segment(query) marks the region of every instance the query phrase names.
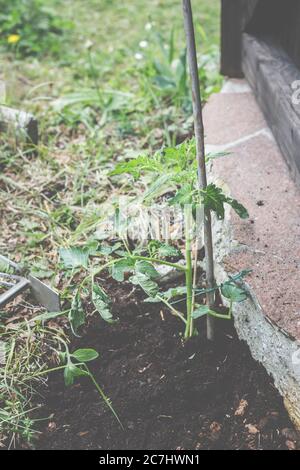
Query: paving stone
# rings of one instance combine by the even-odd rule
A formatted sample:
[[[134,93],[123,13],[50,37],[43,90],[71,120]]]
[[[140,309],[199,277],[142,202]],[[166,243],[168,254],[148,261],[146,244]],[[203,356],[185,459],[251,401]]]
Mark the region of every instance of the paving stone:
[[[228,261],[235,271],[247,268],[254,269],[249,279],[257,294],[257,297],[266,314],[291,335],[300,340],[300,300],[299,296],[300,278],[300,193],[291,179],[285,164],[275,144],[265,137],[261,136],[253,139],[241,146],[235,148],[232,155],[215,161],[213,165],[215,171],[230,188],[230,193],[247,207],[250,217],[248,221],[242,221],[234,214],[232,215],[233,233],[234,238],[244,249],[236,253],[231,254]]]
[[[268,127],[256,103],[252,93],[221,93],[213,95],[210,99],[209,104],[204,109],[205,129],[206,143],[210,145],[215,145],[226,144],[237,140],[257,132]]]
[[[221,91],[221,93],[250,93],[251,89],[247,82],[244,81],[246,80],[238,79],[230,79],[225,82],[225,83]]]

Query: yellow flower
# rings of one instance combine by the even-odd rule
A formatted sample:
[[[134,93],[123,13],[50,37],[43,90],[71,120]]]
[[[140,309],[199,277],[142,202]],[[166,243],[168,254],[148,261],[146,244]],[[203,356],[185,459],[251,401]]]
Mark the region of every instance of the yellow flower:
[[[18,42],[19,42],[20,38],[20,36],[16,34],[11,34],[13,35],[8,36],[7,41],[9,44],[14,44]]]

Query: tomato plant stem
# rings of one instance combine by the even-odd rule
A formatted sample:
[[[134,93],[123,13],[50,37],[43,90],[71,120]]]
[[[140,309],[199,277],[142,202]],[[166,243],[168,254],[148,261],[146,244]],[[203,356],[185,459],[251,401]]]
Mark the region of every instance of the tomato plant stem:
[[[182,313],[177,310],[165,299],[161,296],[157,295],[157,298],[161,300],[161,302],[165,304],[170,310],[172,314],[178,317],[186,324],[187,324],[187,320],[184,317]]]
[[[187,316],[187,320],[185,334],[185,339],[192,337],[193,329],[192,309],[193,299],[193,282],[192,261],[191,248],[189,238],[186,241],[186,278],[187,296],[186,300]]]
[[[178,270],[185,271],[186,271],[186,267],[181,265],[177,263],[174,263],[159,259],[149,257],[139,256],[132,256],[133,259],[138,260],[149,261],[147,262],[155,263],[172,267]]]
[[[186,318],[187,320],[185,332],[185,340],[191,337],[193,333],[193,320],[192,316],[193,312],[193,265],[192,261],[191,240],[191,218],[190,207],[186,205],[185,210],[185,246],[186,268],[186,287],[187,291],[186,306]]]

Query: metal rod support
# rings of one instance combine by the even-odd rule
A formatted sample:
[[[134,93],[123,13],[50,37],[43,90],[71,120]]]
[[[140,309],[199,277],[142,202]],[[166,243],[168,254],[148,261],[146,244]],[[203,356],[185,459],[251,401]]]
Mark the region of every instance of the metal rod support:
[[[207,185],[207,181],[205,159],[204,132],[199,76],[195,39],[191,0],[182,0],[184,23],[187,45],[187,50],[191,81],[194,122],[194,126],[196,145],[196,153],[198,173],[198,183],[200,189],[205,189]],[[211,216],[210,211],[204,208],[204,239],[206,266],[206,273],[207,285],[209,289],[214,288],[214,273],[213,248],[211,222]],[[207,316],[207,337],[210,341],[214,339],[214,320],[211,316]],[[214,291],[207,293],[207,303],[210,308],[214,303]]]

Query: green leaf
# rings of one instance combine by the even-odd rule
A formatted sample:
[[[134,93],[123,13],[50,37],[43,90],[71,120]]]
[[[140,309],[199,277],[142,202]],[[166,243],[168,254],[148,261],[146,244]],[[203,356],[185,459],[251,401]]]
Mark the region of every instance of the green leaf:
[[[1,273],[12,274],[14,273],[14,269],[4,257],[3,260],[0,254],[0,271]]]
[[[61,97],[54,101],[53,105],[56,111],[61,112],[64,108],[72,106],[79,104],[83,104],[90,105],[93,103],[99,103],[99,97],[96,90],[88,89],[84,89],[77,92],[70,93],[62,97]]]
[[[238,281],[242,279],[251,273],[253,271],[250,269],[246,269],[236,273],[238,274],[230,275],[229,277],[231,281]]]
[[[163,258],[172,257],[176,257],[180,255],[180,251],[174,247],[170,245],[166,244],[162,244],[158,249],[158,256]]]
[[[223,193],[221,188],[212,183],[213,184],[208,185],[206,189],[201,191],[202,196],[204,205],[208,210],[214,211],[219,219],[224,219],[224,212],[225,214],[224,205],[225,203],[229,204],[233,209],[240,217],[244,219],[249,217],[248,212],[244,206],[235,199],[228,197]]]
[[[155,297],[158,291],[158,287],[157,283],[152,280],[146,275],[142,273],[138,272],[128,280],[135,285],[139,285],[145,292],[150,297]]]
[[[145,299],[144,302],[149,303],[160,303],[162,302],[160,298],[156,297],[149,297]]]
[[[71,355],[73,357],[79,362],[88,362],[97,359],[99,356],[98,352],[93,349],[88,349],[79,349],[73,352]]]
[[[171,189],[166,187],[166,183],[170,184],[170,175],[166,174],[164,174],[159,177],[154,180],[154,181],[143,194],[142,201],[146,203],[146,202],[150,202],[160,196],[166,192],[166,188],[168,191]]]
[[[99,285],[95,284],[93,285],[92,296],[92,300],[95,307],[97,311],[103,319],[104,320],[109,323],[113,323],[117,320],[114,320],[112,314],[110,310],[110,300],[108,296],[105,292]]]
[[[177,205],[183,206],[187,204],[192,204],[193,202],[193,195],[194,191],[192,185],[190,184],[186,184],[179,188],[174,197],[173,197],[169,200],[169,204],[172,205]]]
[[[242,302],[246,300],[247,299],[247,295],[246,291],[232,283],[233,282],[225,282],[221,287],[221,292],[224,297],[229,299],[233,302]]]
[[[69,361],[64,370],[64,375],[65,385],[68,386],[73,385],[74,381],[75,378],[81,376],[86,376],[90,374],[86,373],[88,372],[83,370],[79,367],[70,362]]]
[[[129,93],[120,92],[119,90],[109,90],[102,92],[101,99],[97,90],[87,88],[81,90],[70,93],[58,99],[53,103],[54,109],[60,112],[65,108],[70,107],[74,107],[75,105],[90,106],[101,106],[105,109],[106,113],[109,111],[114,111],[123,109],[127,107],[130,99],[131,101],[134,96]]]
[[[80,326],[82,326],[85,322],[85,312],[84,312],[81,300],[79,291],[77,290],[73,298],[70,311],[69,312],[69,319],[72,331],[75,336],[77,336],[77,332]]]
[[[119,282],[123,282],[124,280],[124,274],[128,272],[132,272],[134,268],[135,263],[132,259],[128,258],[124,259],[122,259],[114,263],[111,269],[111,275],[115,280]]]
[[[92,238],[87,241],[85,246],[86,250],[89,254],[93,256],[97,254],[99,250],[99,241],[94,238]]]
[[[180,286],[175,288],[171,288],[166,291],[159,294],[159,297],[150,297],[146,299],[145,298],[145,302],[152,303],[159,303],[163,300],[160,299],[163,298],[167,301],[169,301],[174,298],[186,295],[187,294],[187,290],[186,286]]]
[[[155,85],[163,90],[173,90],[176,86],[176,85],[175,81],[171,78],[167,77],[168,76],[157,75],[153,80],[154,85]]]
[[[158,272],[150,262],[143,260],[138,260],[135,264],[135,272],[138,273],[145,274],[148,278],[152,279],[156,279],[160,277],[160,275]]]
[[[211,310],[210,309],[207,305],[201,305],[193,312],[192,317],[195,319],[197,319],[205,315],[207,315],[209,314]]]
[[[113,245],[101,245],[98,251],[99,252],[104,255],[107,256],[108,256],[117,251],[122,245],[122,243],[118,242]]]
[[[239,217],[243,219],[247,219],[249,216],[249,214],[246,208],[240,203],[236,200],[235,199],[227,198],[226,202],[230,205],[239,216]]]
[[[151,240],[148,244],[148,251],[151,257],[165,258],[172,257],[177,257],[181,254],[179,250],[173,246],[166,243],[163,243],[157,240]]]
[[[127,162],[121,162],[116,165],[113,171],[108,174],[111,176],[125,174],[131,174],[135,179],[139,178],[142,172],[147,170],[153,172],[157,167],[154,158],[146,155],[141,155],[136,158],[131,160]]]
[[[63,315],[64,312],[45,312],[45,313],[38,315],[31,320],[29,321],[41,322],[45,322],[51,319],[56,318],[62,315]]]
[[[35,277],[39,279],[49,279],[54,276],[55,272],[55,271],[48,269],[50,270],[45,269],[41,269],[37,266],[33,266],[30,271],[30,274]],[[1,266],[0,269],[1,273],[2,272],[1,270]]]
[[[60,251],[60,258],[66,268],[71,269],[78,267],[81,267],[88,268],[89,252],[87,249],[74,247],[69,247],[71,248],[61,248]]]
[[[172,288],[171,288],[161,294],[167,301],[171,300],[173,298],[188,294],[187,293],[187,287],[185,286],[178,286],[180,287]]]
[[[205,189],[201,191],[203,203],[206,209],[214,211],[219,219],[224,219],[224,204],[226,201],[226,197],[223,193],[221,188],[217,187],[214,183],[208,185]]]

